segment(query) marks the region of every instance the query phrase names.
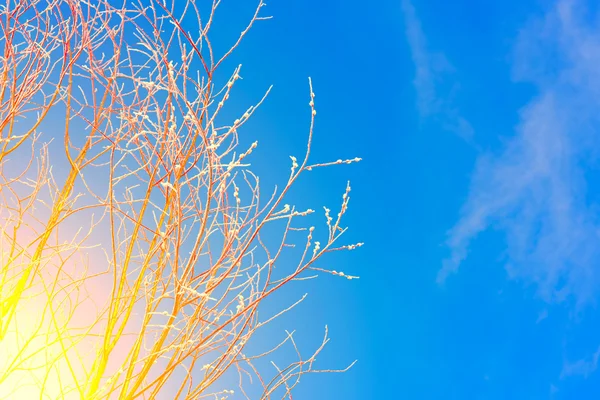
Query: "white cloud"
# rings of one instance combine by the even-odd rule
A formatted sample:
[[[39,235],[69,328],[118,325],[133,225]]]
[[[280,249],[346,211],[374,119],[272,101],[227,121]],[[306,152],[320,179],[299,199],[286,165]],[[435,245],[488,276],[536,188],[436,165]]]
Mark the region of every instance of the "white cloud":
[[[404,17],[406,35],[415,69],[415,77],[413,81],[417,97],[417,108],[422,118],[431,118],[437,121],[444,128],[457,134],[467,140],[471,139],[473,130],[468,121],[461,116],[457,108],[452,105],[452,95],[458,88],[458,84],[453,76],[454,68],[443,53],[429,51],[427,42],[414,6],[409,0],[402,0],[401,4]]]
[[[594,372],[595,372],[598,366],[598,361],[600,357],[600,348],[598,348],[594,354],[588,359],[583,359],[573,362],[566,362],[561,373],[561,378],[563,378],[575,375],[582,375],[585,379]]]
[[[470,190],[458,221],[449,234],[448,242],[451,252],[438,276],[440,282],[456,270],[467,255],[471,241],[480,233],[493,227],[502,230],[507,237],[507,270],[512,277],[536,284],[542,297],[549,301],[560,301],[570,296],[579,301],[591,300],[600,290],[600,230],[598,206],[589,202],[587,172],[598,170],[596,159],[600,149],[600,25],[588,17],[583,5],[573,1],[561,1],[545,15],[533,21],[522,30],[515,53],[515,78],[535,83],[539,93],[521,112],[521,122],[501,153],[480,155],[472,178]]]

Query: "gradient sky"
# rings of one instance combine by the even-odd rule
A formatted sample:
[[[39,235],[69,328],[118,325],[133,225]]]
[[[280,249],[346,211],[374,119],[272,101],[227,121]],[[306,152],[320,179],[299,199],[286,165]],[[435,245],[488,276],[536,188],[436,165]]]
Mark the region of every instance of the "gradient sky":
[[[404,0],[369,2],[354,0],[270,0],[263,11],[274,19],[258,22],[221,70],[217,79],[227,79],[239,63],[243,66],[230,103],[241,110],[257,103],[271,84],[274,89],[240,132],[241,149],[257,139],[260,145],[252,154],[253,171],[260,175],[263,198],[289,177],[290,155],[303,156],[310,119],[308,76],[312,77],[317,113],[312,163],[362,157],[362,163],[312,171],[299,179],[287,202],[302,210],[312,208],[317,237],[325,231],[324,205],[337,214],[348,178],[352,186],[344,244],[366,242],[360,249],[323,258],[318,266],[360,276],[356,281],[325,275],[316,280],[294,283],[267,305],[267,311],[286,307],[308,292],[308,297],[298,308],[276,321],[255,346],[279,343],[293,329],[306,356],[320,343],[326,324],[332,341],[318,358],[317,368],[344,368],[357,358],[358,362],[348,373],[304,376],[293,398],[315,400],[434,399],[595,399],[600,391],[600,314],[597,307],[600,291],[600,162],[600,67],[600,2],[589,0],[515,0],[493,1]],[[258,1],[222,0],[215,22],[212,43],[216,51],[229,48],[251,17]],[[57,176],[67,171],[56,165]]]
[[[308,344],[319,340],[327,322],[332,340],[319,362],[321,367],[342,367],[358,358],[356,366],[345,374],[307,377],[296,394],[301,399],[592,399],[600,392],[600,372],[596,371],[600,348],[600,313],[596,311],[600,288],[600,275],[596,270],[600,257],[598,130],[600,123],[600,15],[596,1],[541,1],[405,0],[370,2],[351,0],[273,0],[264,10],[275,18],[258,23],[232,59],[232,66],[242,62],[242,83],[236,98],[242,102],[256,102],[269,85],[274,85],[272,94],[247,126],[248,142],[258,138],[261,145],[253,161],[266,187],[286,178],[290,155],[302,155],[309,118],[307,76],[312,76],[318,113],[314,157],[315,162],[362,156],[363,163],[316,172],[302,179],[293,195],[300,208],[338,207],[347,178],[353,183],[348,218],[348,243],[366,241],[364,248],[330,258],[331,268],[362,277],[354,282],[328,276],[291,290],[290,297],[309,291],[305,304],[277,324],[282,329],[296,329]],[[252,11],[224,0],[222,13],[230,18],[218,28],[235,34]]]

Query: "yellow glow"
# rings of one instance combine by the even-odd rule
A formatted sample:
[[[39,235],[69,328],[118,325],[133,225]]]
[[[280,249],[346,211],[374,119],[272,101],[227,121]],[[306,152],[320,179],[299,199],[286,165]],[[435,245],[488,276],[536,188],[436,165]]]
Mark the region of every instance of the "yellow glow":
[[[36,299],[22,299],[17,313],[10,326],[6,336],[0,343],[0,372],[9,376],[2,376],[0,386],[0,399],[63,399],[79,398],[79,394],[71,390],[76,388],[74,377],[82,378],[83,370],[77,356],[77,352],[81,350],[81,345],[74,345],[74,340],[68,337],[68,333],[55,328],[47,315],[43,318],[44,305],[41,296]],[[58,323],[64,322],[64,318],[57,315]],[[67,360],[72,364],[70,369]],[[58,340],[62,337],[63,343]]]
[[[14,400],[58,399],[65,400],[85,398],[86,386],[90,369],[102,345],[102,334],[106,328],[105,321],[94,324],[99,312],[90,300],[77,299],[75,294],[68,295],[69,301],[60,303],[66,298],[55,297],[53,313],[48,307],[50,303],[45,293],[39,291],[32,296],[21,298],[15,315],[3,340],[0,340],[0,400]],[[115,376],[115,372],[123,363],[133,344],[133,338],[124,335],[118,342],[112,354],[104,376]],[[96,279],[94,284],[89,283],[85,285],[87,294],[96,301],[106,299],[109,286]],[[139,325],[141,319],[137,316],[133,316],[130,326]],[[78,306],[70,316],[66,314],[74,305]],[[106,379],[102,379],[101,388]]]

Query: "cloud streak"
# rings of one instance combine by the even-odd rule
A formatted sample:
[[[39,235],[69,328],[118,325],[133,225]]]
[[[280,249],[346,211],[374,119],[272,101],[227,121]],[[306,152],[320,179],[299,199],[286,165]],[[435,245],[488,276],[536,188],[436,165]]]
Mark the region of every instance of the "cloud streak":
[[[580,375],[586,378],[597,370],[598,365],[598,361],[600,357],[600,349],[599,347],[592,356],[587,359],[583,359],[572,362],[566,362],[561,373],[561,378],[565,378],[571,376]]]
[[[428,49],[427,41],[415,8],[409,0],[402,0],[401,5],[404,18],[405,32],[413,62],[415,66],[415,76],[413,82],[417,97],[417,108],[421,117],[425,119],[430,118],[440,124],[443,128],[453,132],[467,140],[471,139],[473,130],[468,121],[461,116],[458,109],[452,103],[453,94],[458,88],[458,84],[453,76],[455,69],[442,52],[433,52]]]
[[[507,269],[510,276],[536,285],[541,296],[548,301],[562,301],[569,298],[584,302],[597,296],[600,280],[600,227],[596,204],[590,198],[589,172],[597,170],[596,159],[600,150],[600,68],[600,27],[595,20],[583,17],[588,14],[583,3],[565,0],[559,2],[542,17],[532,20],[520,33],[515,52],[515,78],[536,84],[538,95],[520,112],[520,123],[500,154],[481,154],[477,161],[468,196],[456,225],[451,229],[447,242],[451,252],[438,276],[440,282],[456,271],[467,256],[471,243],[476,236],[492,227],[505,233],[507,245]]]

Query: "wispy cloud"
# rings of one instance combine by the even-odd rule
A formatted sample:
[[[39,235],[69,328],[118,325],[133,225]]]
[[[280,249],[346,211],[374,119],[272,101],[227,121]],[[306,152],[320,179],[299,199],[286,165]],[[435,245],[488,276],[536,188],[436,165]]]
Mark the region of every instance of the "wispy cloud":
[[[561,378],[563,378],[575,375],[581,375],[586,378],[590,375],[597,370],[599,358],[600,358],[600,348],[598,348],[594,354],[587,359],[582,359],[575,362],[568,362],[564,364],[563,369],[561,373]]]
[[[407,39],[415,69],[415,77],[413,81],[417,97],[417,108],[422,118],[432,118],[441,124],[443,128],[454,132],[466,139],[471,139],[473,131],[468,121],[461,116],[458,109],[452,103],[452,96],[458,88],[458,84],[454,78],[454,68],[443,53],[429,50],[424,32],[414,6],[409,0],[403,0],[401,2]]]
[[[507,241],[507,270],[511,276],[536,284],[542,297],[549,301],[560,301],[571,296],[578,301],[586,301],[597,295],[600,288],[600,227],[596,204],[591,203],[588,193],[588,173],[598,169],[596,160],[600,148],[600,28],[597,18],[590,18],[583,2],[565,0],[559,2],[542,17],[534,20],[522,30],[515,53],[515,78],[535,83],[539,93],[521,112],[521,121],[503,151],[498,154],[482,154],[479,158],[473,175],[469,194],[458,222],[450,232],[448,242],[451,252],[438,276],[440,282],[456,270],[467,255],[471,241],[480,233],[492,227],[504,231]]]

